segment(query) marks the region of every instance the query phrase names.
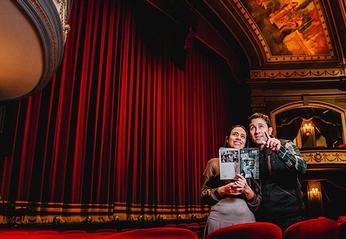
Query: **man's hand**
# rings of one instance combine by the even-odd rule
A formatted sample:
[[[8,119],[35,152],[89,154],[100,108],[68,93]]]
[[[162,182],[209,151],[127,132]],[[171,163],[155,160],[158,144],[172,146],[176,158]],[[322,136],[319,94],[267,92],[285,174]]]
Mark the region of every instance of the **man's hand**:
[[[267,138],[267,140],[265,144],[265,147],[271,150],[276,152],[277,150],[278,152],[281,146],[281,144],[280,140],[271,136],[266,132],[264,132]]]

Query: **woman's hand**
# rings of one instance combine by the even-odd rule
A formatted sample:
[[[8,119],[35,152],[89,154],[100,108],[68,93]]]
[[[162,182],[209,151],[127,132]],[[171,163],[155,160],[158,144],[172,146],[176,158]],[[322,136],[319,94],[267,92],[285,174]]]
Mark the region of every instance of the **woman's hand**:
[[[251,188],[247,183],[247,180],[242,175],[238,174],[235,178],[236,179],[235,183],[241,192],[244,193],[245,196],[247,200],[250,200],[254,198],[255,194]]]
[[[235,182],[236,185],[239,189],[240,190],[243,192],[248,185],[246,180],[241,174],[237,174],[235,178],[236,181]]]
[[[223,197],[239,195],[244,194],[246,199],[249,200],[253,199],[255,195],[255,194],[251,188],[247,183],[247,181],[242,175],[238,174],[235,178],[235,181],[229,183],[225,185],[218,188],[217,190],[219,194]]]
[[[220,196],[224,197],[238,195],[242,194],[243,191],[244,190],[237,185],[236,186],[236,181],[235,181],[227,184],[218,188],[217,190],[220,195]]]

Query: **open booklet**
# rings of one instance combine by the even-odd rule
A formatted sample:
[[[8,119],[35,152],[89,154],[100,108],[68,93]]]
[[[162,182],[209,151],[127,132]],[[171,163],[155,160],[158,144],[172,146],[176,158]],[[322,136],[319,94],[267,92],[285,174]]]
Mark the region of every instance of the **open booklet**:
[[[242,174],[246,178],[250,178],[259,179],[259,150],[256,148],[245,148],[241,149],[227,148],[221,147],[219,150],[220,180],[228,180],[233,179],[238,174]]]

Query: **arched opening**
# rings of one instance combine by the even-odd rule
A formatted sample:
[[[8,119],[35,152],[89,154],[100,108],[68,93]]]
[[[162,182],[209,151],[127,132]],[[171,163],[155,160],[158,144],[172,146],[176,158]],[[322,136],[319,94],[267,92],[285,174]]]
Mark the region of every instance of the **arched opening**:
[[[345,145],[345,111],[337,106],[320,102],[310,102],[307,104],[303,102],[294,102],[296,103],[287,104],[276,109],[271,112],[271,119],[273,123],[274,132],[278,138],[283,138],[292,140],[300,149],[315,148],[339,148]]]

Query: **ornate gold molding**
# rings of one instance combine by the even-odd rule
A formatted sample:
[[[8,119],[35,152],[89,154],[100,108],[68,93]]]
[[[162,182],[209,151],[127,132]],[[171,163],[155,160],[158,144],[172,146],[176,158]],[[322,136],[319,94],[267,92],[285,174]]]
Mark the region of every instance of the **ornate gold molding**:
[[[47,13],[44,9],[41,4],[38,0],[35,0],[31,2],[33,7],[35,8],[35,12],[40,16],[40,18],[44,24],[49,33],[47,38],[50,42],[50,48],[51,48],[50,52],[51,56],[49,56],[51,60],[49,63],[48,70],[52,71],[48,74],[50,74],[50,76],[55,69],[57,65],[59,60],[57,56],[58,42],[57,36],[55,33],[56,30],[52,24]]]
[[[70,12],[70,8],[72,0],[53,0],[54,3],[56,8],[59,13],[61,24],[64,34],[64,40],[66,41],[67,36],[70,30],[70,26],[68,21]]]
[[[301,150],[301,152],[305,160],[308,165],[325,164],[346,164],[346,150]]]
[[[209,213],[209,207],[205,205],[176,205],[152,205],[130,204],[119,202],[112,204],[89,204],[55,203],[51,202],[47,203],[40,202],[36,203],[31,203],[27,201],[17,201],[13,202],[5,201],[1,201],[2,205],[7,208],[0,217],[0,224],[58,224],[81,223],[91,223],[95,224],[102,223],[133,222],[148,222],[180,220],[198,220],[205,219]]]
[[[53,2],[54,1],[36,0],[16,0],[17,6],[19,7],[35,29],[40,40],[43,53],[43,70],[41,76],[36,85],[30,85],[30,91],[21,94],[20,96],[29,95],[43,88],[49,81],[62,60],[64,49],[64,30],[61,23],[59,12]],[[65,7],[68,6],[68,0],[60,1],[61,6]]]
[[[250,70],[250,78],[254,80],[259,79],[285,79],[289,78],[293,79],[300,78],[329,78],[344,77],[346,76],[344,68],[317,68],[315,69],[288,69],[266,70]]]

